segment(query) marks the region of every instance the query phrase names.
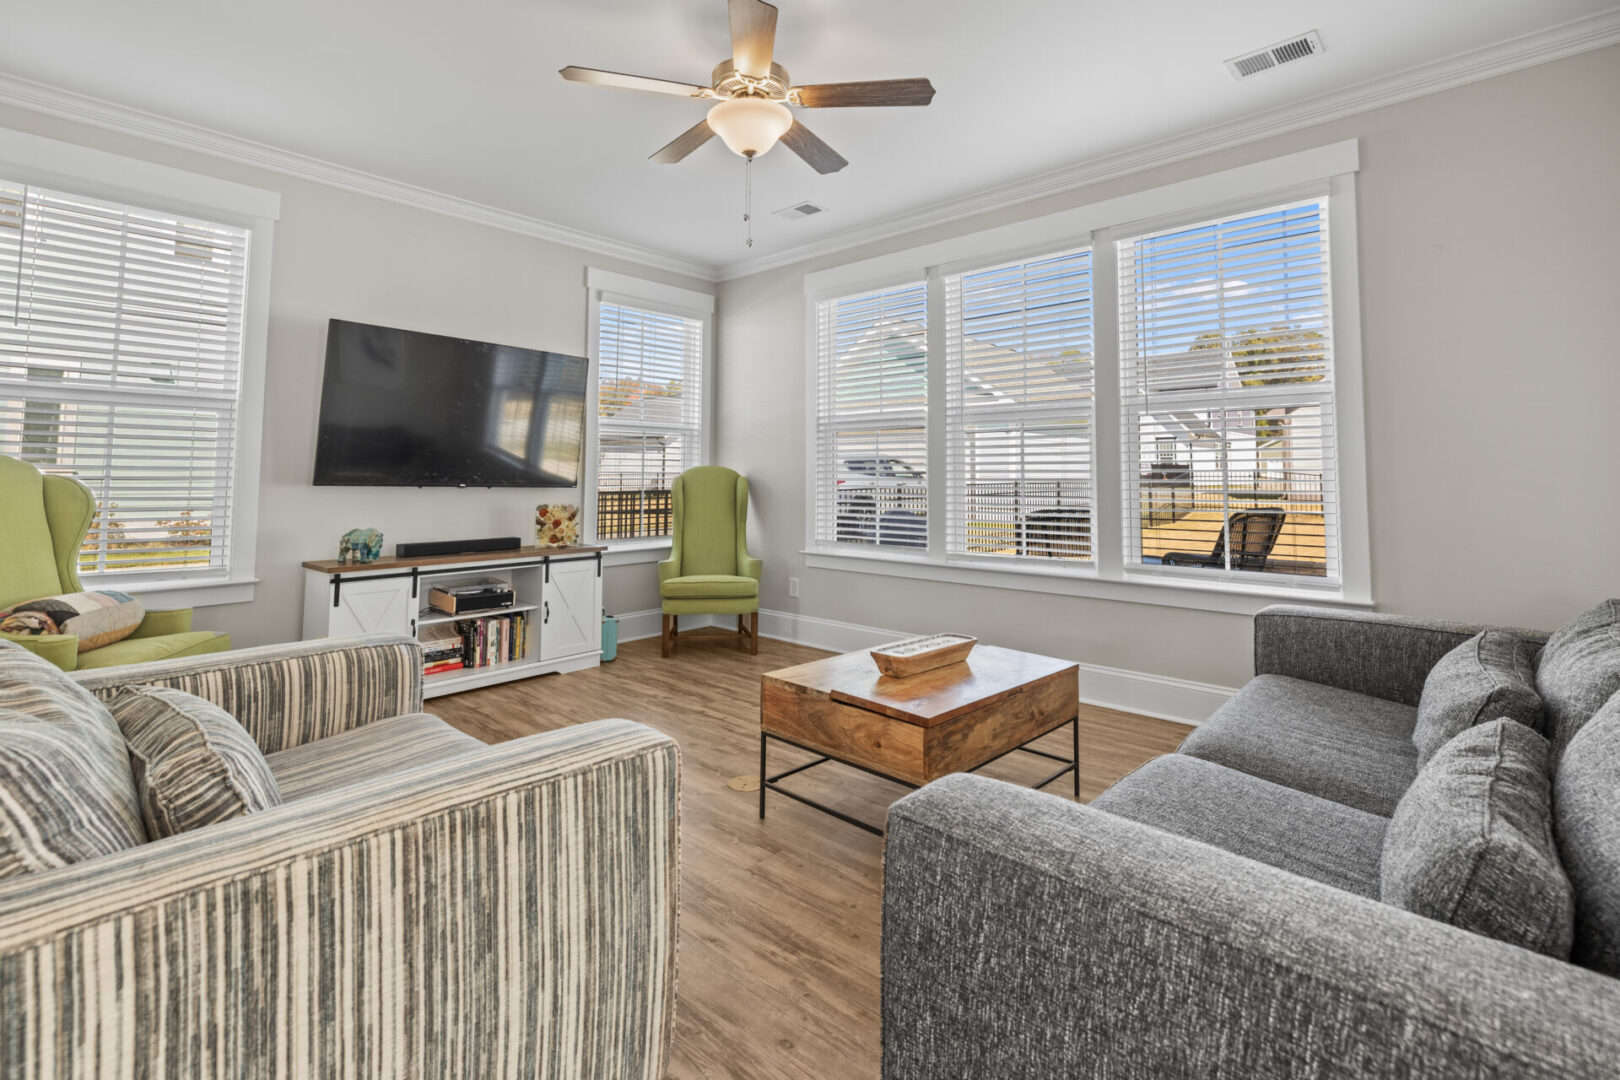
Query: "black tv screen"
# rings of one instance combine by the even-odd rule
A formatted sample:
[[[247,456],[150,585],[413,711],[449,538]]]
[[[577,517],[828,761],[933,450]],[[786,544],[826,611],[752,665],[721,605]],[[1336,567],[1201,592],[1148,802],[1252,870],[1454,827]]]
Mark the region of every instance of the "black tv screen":
[[[588,363],[586,358],[332,319],[329,325],[314,474],[315,485],[518,487],[567,487],[579,484],[584,436]]]

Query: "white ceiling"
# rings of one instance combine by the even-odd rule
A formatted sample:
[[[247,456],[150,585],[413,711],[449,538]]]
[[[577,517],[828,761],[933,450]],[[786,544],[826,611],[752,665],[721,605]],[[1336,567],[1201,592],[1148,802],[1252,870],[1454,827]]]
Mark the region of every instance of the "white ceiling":
[[[820,177],[781,146],[755,164],[756,247],[745,251],[741,224],[743,163],[715,139],[677,166],[653,165],[646,157],[703,115],[701,102],[564,83],[555,72],[570,63],[706,84],[711,67],[729,54],[725,0],[292,0],[223,3],[218,0],[5,0],[1,71],[507,210],[713,265],[764,255],[1023,177],[1322,94],[1608,10],[1613,0],[1047,0],[781,0],[776,57],[799,83],[928,75],[938,90],[930,108],[802,110],[801,119],[853,163],[841,173]],[[1239,83],[1221,61],[1310,29],[1320,30],[1325,54]],[[830,212],[790,223],[769,212],[808,198]]]

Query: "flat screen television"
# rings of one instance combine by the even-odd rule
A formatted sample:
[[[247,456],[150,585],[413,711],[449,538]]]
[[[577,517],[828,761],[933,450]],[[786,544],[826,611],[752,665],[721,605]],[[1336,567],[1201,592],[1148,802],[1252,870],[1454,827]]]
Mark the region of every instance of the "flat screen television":
[[[332,319],[329,323],[314,473],[315,485],[503,487],[569,487],[580,483],[589,361],[581,357]]]

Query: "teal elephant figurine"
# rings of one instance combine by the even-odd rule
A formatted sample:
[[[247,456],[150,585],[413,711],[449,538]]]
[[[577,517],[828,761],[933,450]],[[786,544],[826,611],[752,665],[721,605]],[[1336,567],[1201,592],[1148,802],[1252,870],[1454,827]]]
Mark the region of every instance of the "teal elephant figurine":
[[[383,533],[376,528],[350,529],[341,538],[338,556],[338,561],[342,563],[370,563],[380,559],[383,543]]]

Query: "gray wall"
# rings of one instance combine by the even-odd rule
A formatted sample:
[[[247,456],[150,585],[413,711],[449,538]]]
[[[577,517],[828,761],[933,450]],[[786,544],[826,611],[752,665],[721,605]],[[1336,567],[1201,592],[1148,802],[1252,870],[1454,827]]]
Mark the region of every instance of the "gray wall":
[[[749,474],[757,517],[750,535],[765,564],[762,607],[903,631],[960,630],[988,640],[1117,667],[1233,686],[1250,674],[1248,619],[1198,611],[805,569],[803,275],[808,272],[1352,137],[1362,140],[1358,196],[1372,558],[1375,597],[1381,610],[1552,627],[1601,597],[1620,595],[1620,456],[1613,448],[1620,401],[1620,48],[1611,48],[1280,137],[726,283],[719,292],[718,461]],[[788,597],[789,575],[801,578],[801,597]]]
[[[532,536],[532,508],[541,501],[579,501],[578,490],[506,490],[315,488],[311,482],[327,319],[336,317],[583,355],[587,347],[586,267],[592,265],[711,293],[712,285],[532,238],[26,111],[0,108],[0,125],[278,191],[283,196],[272,271],[257,553],[259,583],[253,603],[197,609],[197,626],[229,631],[239,646],[295,639],[301,632],[302,560],[335,557],[338,537],[352,526],[380,527],[391,550],[395,541],[497,535]],[[656,572],[644,565],[609,569],[605,575],[605,605],[611,613],[657,606]]]

